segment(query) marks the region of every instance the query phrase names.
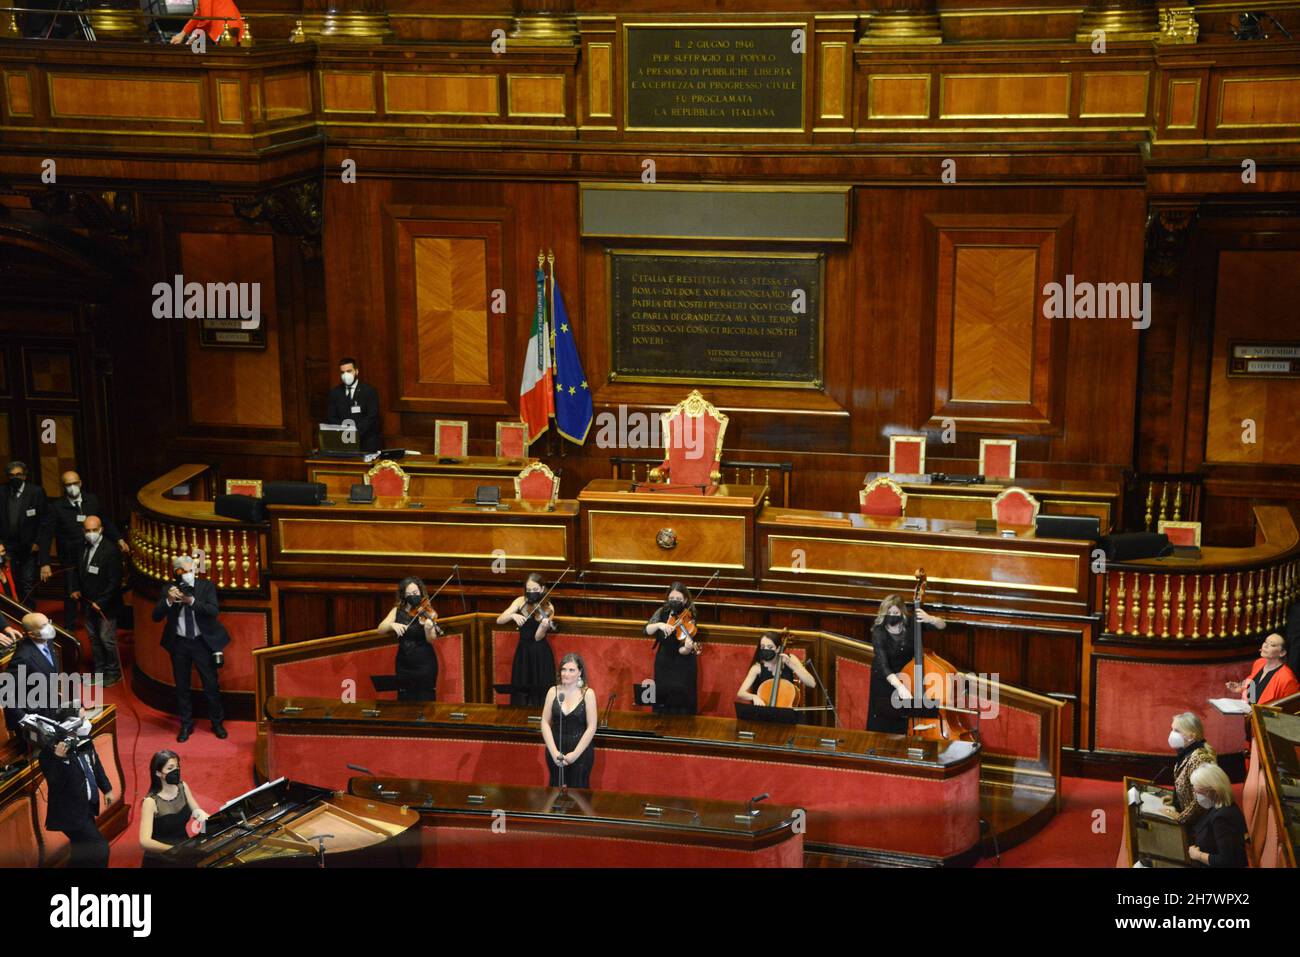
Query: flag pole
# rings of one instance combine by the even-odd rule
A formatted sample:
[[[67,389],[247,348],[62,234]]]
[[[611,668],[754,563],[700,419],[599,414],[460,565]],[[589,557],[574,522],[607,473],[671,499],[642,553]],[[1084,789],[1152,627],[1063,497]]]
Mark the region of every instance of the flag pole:
[[[548,344],[550,351],[550,360],[554,375],[558,378],[558,366],[555,343],[556,339],[554,326],[555,306],[554,254],[552,249],[548,249],[546,259],[549,270],[550,288],[548,306],[548,329],[549,333]],[[558,440],[560,457],[566,456],[567,447],[561,436]],[[556,417],[557,429],[558,433],[558,417]]]

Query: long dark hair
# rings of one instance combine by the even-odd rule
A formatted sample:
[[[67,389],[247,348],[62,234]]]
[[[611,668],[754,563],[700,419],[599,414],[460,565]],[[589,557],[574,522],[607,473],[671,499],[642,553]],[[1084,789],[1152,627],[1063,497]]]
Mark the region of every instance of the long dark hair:
[[[579,682],[579,687],[584,694],[590,687],[587,678],[587,673],[584,660],[580,654],[570,652],[563,656],[557,667],[556,678],[556,688],[558,689],[561,683],[560,674],[565,664],[572,661],[577,667],[580,673]]]
[[[763,647],[762,643],[764,639],[771,640],[776,647],[776,651],[780,649],[780,634],[773,631],[763,632],[758,639],[753,656],[751,660],[751,664],[764,664],[760,656],[760,653]]]
[[[413,576],[409,576],[401,580],[397,587],[397,598],[396,603],[398,608],[405,607],[405,597],[407,588],[413,583],[418,586],[422,598],[428,597],[428,592],[424,582],[419,577]]]
[[[685,597],[687,609],[693,609],[693,599],[689,590],[679,581],[673,581],[669,587],[665,597],[665,605],[669,601],[669,597],[673,591],[679,592]]]
[[[158,778],[158,773],[171,759],[176,759],[179,767],[179,755],[173,751],[164,749],[158,752],[151,758],[149,771],[150,783],[148,794],[156,794],[161,788],[161,784]]]
[[[542,591],[546,591],[545,581],[542,575],[538,572],[531,572],[525,580],[525,591],[529,583],[535,583],[542,587]]]

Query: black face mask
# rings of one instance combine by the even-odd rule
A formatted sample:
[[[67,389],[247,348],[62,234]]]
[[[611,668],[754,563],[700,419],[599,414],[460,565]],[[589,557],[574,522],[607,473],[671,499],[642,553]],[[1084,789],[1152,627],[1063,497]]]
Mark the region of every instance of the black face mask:
[[[903,620],[902,616],[894,615],[890,615],[885,618],[885,622],[887,626],[896,627],[902,625]]]
[[[164,781],[168,784],[173,785],[179,785],[181,778],[179,767],[167,773],[164,777]]]
[[[406,594],[404,597],[407,605],[411,607],[415,607],[421,604],[422,598],[419,594]]]
[[[761,661],[771,661],[775,659],[777,654],[776,649],[766,648],[761,648],[758,653]]]
[[[526,591],[524,594],[525,600],[530,603],[536,604],[541,600],[543,592],[539,591]]]
[[[673,600],[668,602],[668,605],[671,611],[675,614],[679,614],[686,608],[686,602],[679,600]]]
[[[10,488],[16,490],[25,483],[25,475],[20,474],[10,475],[8,482]]]

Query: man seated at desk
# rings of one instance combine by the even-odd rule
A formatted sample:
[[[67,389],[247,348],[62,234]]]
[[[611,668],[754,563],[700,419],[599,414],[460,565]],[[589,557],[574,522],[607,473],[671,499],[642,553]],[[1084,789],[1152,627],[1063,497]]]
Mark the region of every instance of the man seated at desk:
[[[381,439],[379,429],[379,397],[376,389],[367,383],[360,381],[357,360],[351,357],[343,357],[339,364],[341,383],[330,390],[327,413],[327,423],[344,426],[350,423],[356,430],[360,450],[367,453],[380,451]]]

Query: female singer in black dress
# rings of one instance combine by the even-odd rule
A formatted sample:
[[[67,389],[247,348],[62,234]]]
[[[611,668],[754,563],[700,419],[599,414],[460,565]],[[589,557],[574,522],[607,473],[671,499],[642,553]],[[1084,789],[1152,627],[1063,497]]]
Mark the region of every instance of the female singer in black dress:
[[[405,684],[399,691],[397,700],[414,701],[435,701],[439,665],[432,641],[442,633],[435,618],[419,615],[417,610],[428,596],[425,584],[418,577],[407,577],[400,582],[397,589],[397,602],[377,627],[377,631],[395,633],[398,637],[398,646],[393,673]]]
[[[549,787],[560,787],[560,766],[564,766],[564,787],[589,788],[591,771],[594,764],[594,740],[598,719],[597,703],[594,691],[588,686],[585,665],[580,655],[569,653],[561,661],[557,684],[547,691],[543,706],[542,734],[549,759]]]
[[[653,637],[656,645],[654,670],[655,694],[653,709],[656,713],[693,715],[697,713],[697,679],[699,646],[692,638],[682,636],[668,622],[670,617],[681,614],[689,608],[693,613],[693,602],[685,586],[675,580],[669,589],[666,601],[646,624],[645,633]]]
[[[759,687],[777,673],[776,657],[780,646],[780,636],[775,632],[767,632],[761,636],[755,651],[750,668],[735,695],[738,702],[768,707],[769,701],[757,694]],[[815,680],[799,659],[788,653],[782,653],[780,665],[780,679],[802,683],[808,690],[817,686]]]
[[[196,802],[187,784],[181,781],[179,758],[175,752],[163,750],[154,755],[150,763],[150,790],[141,802],[139,842],[144,851],[142,867],[162,867],[160,855],[171,847],[188,839],[187,826],[191,816],[201,823],[209,817]]]
[[[906,614],[904,602],[900,596],[892,594],[882,600],[872,628],[872,641],[874,652],[871,674],[867,730],[906,735],[908,725],[907,718],[892,701],[895,691],[901,696],[907,695],[906,688],[898,677],[898,672],[914,660],[912,621]],[[941,630],[947,625],[941,618],[929,614],[922,607],[918,616],[923,626]]]
[[[533,690],[511,693],[511,704],[515,706],[538,707],[555,676],[555,658],[546,636],[557,629],[553,605],[548,601],[544,607],[538,606],[546,590],[541,574],[532,573],[527,578],[523,595],[514,599],[510,605],[497,619],[497,624],[503,625],[512,624],[519,628],[519,637],[512,664],[511,684],[518,687],[526,687]]]

